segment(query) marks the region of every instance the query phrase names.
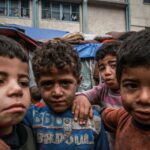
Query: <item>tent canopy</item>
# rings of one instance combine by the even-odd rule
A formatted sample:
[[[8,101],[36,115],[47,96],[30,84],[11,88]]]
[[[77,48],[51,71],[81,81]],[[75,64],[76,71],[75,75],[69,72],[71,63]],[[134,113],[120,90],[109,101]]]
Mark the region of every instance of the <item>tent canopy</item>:
[[[26,35],[33,39],[41,41],[42,40],[46,40],[58,37],[61,37],[69,33],[68,31],[57,30],[51,29],[38,28],[23,26],[14,24],[10,24],[6,26],[11,27],[18,28],[22,30],[23,30]]]

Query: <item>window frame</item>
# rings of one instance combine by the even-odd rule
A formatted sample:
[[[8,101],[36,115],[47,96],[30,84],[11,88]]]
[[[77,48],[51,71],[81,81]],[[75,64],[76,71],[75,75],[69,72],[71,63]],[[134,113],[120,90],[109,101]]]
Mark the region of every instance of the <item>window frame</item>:
[[[149,5],[150,4],[150,0],[146,1],[148,0],[143,0],[143,3],[147,5]]]
[[[30,0],[16,0],[16,4],[13,2],[15,1],[9,0],[4,0],[4,5],[5,5],[4,7],[5,11],[4,15],[0,14],[0,18],[1,16],[4,17],[8,17],[23,18],[30,18]],[[27,2],[26,6],[28,7],[24,7],[23,5],[26,1]],[[17,6],[13,6],[14,4]]]
[[[78,22],[80,21],[80,17],[79,15],[80,13],[79,4],[66,2],[61,2],[47,1],[43,2],[45,1],[42,1],[41,6],[41,19],[48,19],[52,20],[65,21],[69,21],[73,22],[74,21]],[[53,6],[54,2],[56,5],[56,2],[59,6],[59,12],[58,10],[59,17],[53,17],[52,12],[53,14]],[[71,9],[75,6],[79,9],[76,10],[79,10],[75,12],[71,11],[74,9]],[[75,14],[76,15],[76,19],[73,20],[72,18],[72,14]],[[67,4],[69,9],[67,9],[69,10],[65,9],[65,5],[67,6]],[[64,13],[65,15],[66,13],[66,19],[65,17]],[[46,7],[47,5],[49,6],[47,7]],[[47,4],[49,3],[49,5]],[[50,11],[50,15],[49,13]]]

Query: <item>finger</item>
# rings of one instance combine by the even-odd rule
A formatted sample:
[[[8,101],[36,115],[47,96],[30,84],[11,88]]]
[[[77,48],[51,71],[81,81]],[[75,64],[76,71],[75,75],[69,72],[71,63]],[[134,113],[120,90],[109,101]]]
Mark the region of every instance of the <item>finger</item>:
[[[86,119],[85,112],[85,105],[83,108],[83,104],[82,107],[80,107],[79,111],[80,109],[79,116],[79,124],[81,125],[85,124],[85,117]]]
[[[93,117],[93,111],[92,106],[89,111],[89,116],[91,120]]]
[[[80,110],[78,109],[80,109],[79,105],[75,105],[74,112],[74,120],[77,121],[79,116]]]
[[[76,104],[76,102],[74,100],[72,107],[72,112],[74,115]]]
[[[90,110],[91,106],[87,105],[89,106],[85,106],[84,108],[84,112],[82,113],[83,115],[83,117],[82,121],[84,121],[81,123],[86,124],[88,120],[89,117],[90,119],[89,113],[90,115]],[[80,113],[81,113],[81,112],[80,111]]]

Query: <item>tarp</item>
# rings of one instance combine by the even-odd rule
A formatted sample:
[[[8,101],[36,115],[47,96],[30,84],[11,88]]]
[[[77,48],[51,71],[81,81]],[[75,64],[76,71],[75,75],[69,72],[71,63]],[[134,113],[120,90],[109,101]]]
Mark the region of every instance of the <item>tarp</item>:
[[[0,35],[4,35],[14,39],[15,40],[21,44],[26,50],[29,50],[33,51],[36,47],[40,46],[40,43],[37,41],[24,34],[21,30],[19,30],[16,28],[14,28],[6,26],[0,26]]]
[[[41,41],[42,40],[46,40],[58,37],[62,37],[70,32],[66,31],[58,30],[50,29],[38,28],[23,26],[14,24],[10,24],[9,26],[14,27],[16,27],[24,30],[25,34],[33,39]]]
[[[82,58],[94,58],[98,49],[103,45],[100,43],[88,43],[86,44],[82,44],[76,45],[74,46],[78,53],[81,59]]]

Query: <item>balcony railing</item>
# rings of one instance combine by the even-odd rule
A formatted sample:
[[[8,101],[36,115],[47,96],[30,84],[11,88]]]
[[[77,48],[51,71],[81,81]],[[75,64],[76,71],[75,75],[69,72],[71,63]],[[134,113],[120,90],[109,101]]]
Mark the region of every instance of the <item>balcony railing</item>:
[[[110,5],[117,6],[126,7],[124,6],[128,5],[128,0],[88,0],[89,3],[102,4]]]
[[[117,3],[123,4],[127,4],[128,2],[128,0],[92,0],[91,1],[104,2]],[[89,1],[90,1],[90,0],[89,0]]]

